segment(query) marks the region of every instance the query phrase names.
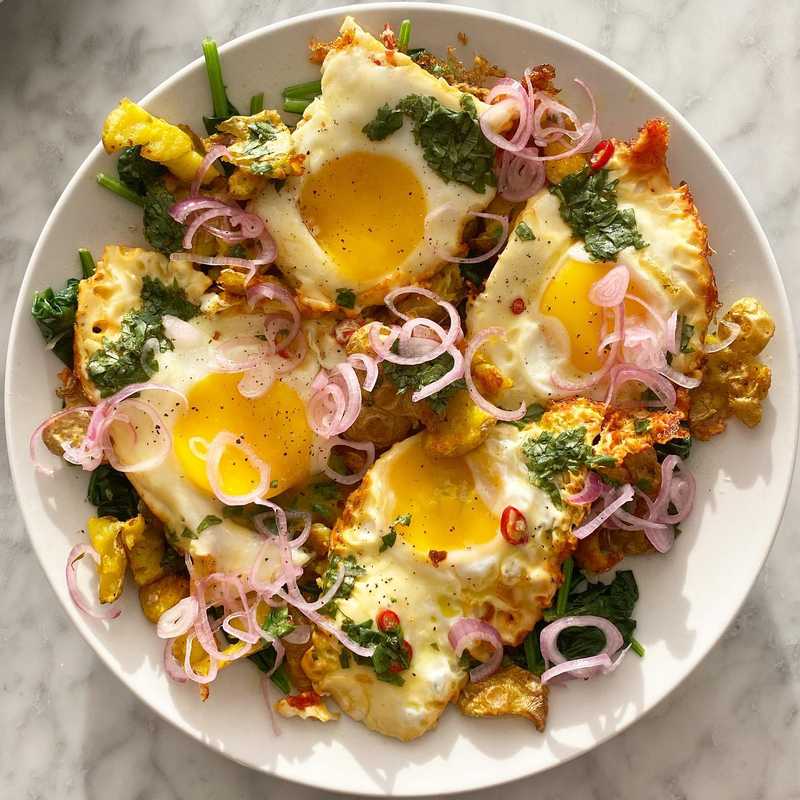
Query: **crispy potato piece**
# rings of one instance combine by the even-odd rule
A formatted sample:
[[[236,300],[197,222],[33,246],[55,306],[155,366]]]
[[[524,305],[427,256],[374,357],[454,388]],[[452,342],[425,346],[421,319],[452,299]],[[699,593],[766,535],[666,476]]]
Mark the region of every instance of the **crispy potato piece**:
[[[578,172],[584,168],[588,162],[587,156],[582,154],[574,154],[565,158],[545,162],[546,175],[549,182],[553,184],[558,184],[567,176]],[[560,153],[565,152],[573,146],[571,142],[567,144],[558,141],[549,143],[544,149],[545,155],[556,155]]]
[[[452,396],[448,402],[444,417],[430,422],[424,440],[424,446],[428,452],[436,456],[446,457],[463,455],[479,446],[486,438],[497,420],[475,404],[466,390],[461,390]]]
[[[43,431],[42,438],[46,446],[54,455],[62,456],[66,446],[78,446],[83,439],[89,424],[90,415],[84,411],[62,417],[54,422]],[[56,389],[56,395],[61,398],[66,408],[92,405],[86,397],[80,383],[70,368],[65,368],[57,374],[63,385]]]
[[[548,710],[548,687],[542,685],[538,677],[516,665],[511,665],[478,683],[470,683],[465,686],[456,703],[463,714],[474,717],[486,717],[512,715],[524,717],[532,721],[539,732],[544,731]]]
[[[114,153],[126,147],[141,145],[141,154],[144,158],[161,163],[182,181],[192,182],[204,156],[194,150],[192,137],[175,125],[169,123],[163,119],[155,117],[127,98],[123,98],[117,107],[110,112],[103,123],[102,140],[106,153]],[[202,182],[207,183],[214,179],[217,173],[210,169]]]
[[[284,718],[296,717],[302,719],[314,719],[324,723],[333,720],[338,720],[340,714],[329,709],[324,700],[313,692],[308,693],[314,696],[315,702],[305,702],[306,691],[302,691],[300,695],[291,695],[280,699],[275,705],[276,711]],[[297,703],[297,697],[303,698],[303,702]]]
[[[228,186],[230,194],[234,199],[241,200],[248,200],[253,199],[260,194],[266,185],[268,180],[265,176],[254,174],[247,170],[237,167],[229,177],[228,182]]]
[[[771,382],[771,369],[756,358],[774,335],[774,321],[755,298],[745,297],[735,302],[722,319],[741,325],[741,333],[729,347],[708,356],[702,384],[690,392],[689,422],[692,434],[701,440],[707,440],[725,430],[728,417],[734,416],[750,428],[756,426],[762,419],[762,404],[768,393]],[[710,335],[706,340],[715,341]]]
[[[91,517],[87,524],[87,531],[92,545],[101,558],[97,568],[99,579],[99,599],[101,603],[113,603],[122,592],[127,564],[127,558],[123,543],[124,531],[144,524],[142,517],[138,516],[126,522],[122,522],[112,517]]]
[[[123,532],[123,542],[126,549],[133,577],[138,586],[144,586],[164,576],[166,571],[162,564],[166,549],[166,540],[162,528],[154,523],[145,523],[141,516],[135,519],[142,519],[142,524],[126,528]]]
[[[146,618],[153,623],[157,623],[162,614],[190,594],[188,576],[173,574],[169,574],[139,588],[139,599],[142,610]]]
[[[204,141],[204,147],[208,150],[216,144],[225,144],[231,156],[224,158],[242,171],[255,176],[271,179],[282,180],[288,177],[302,175],[305,155],[295,153],[290,131],[276,110],[266,109],[252,116],[234,116],[219,124],[218,132]],[[237,188],[242,189],[245,184],[239,184]]]

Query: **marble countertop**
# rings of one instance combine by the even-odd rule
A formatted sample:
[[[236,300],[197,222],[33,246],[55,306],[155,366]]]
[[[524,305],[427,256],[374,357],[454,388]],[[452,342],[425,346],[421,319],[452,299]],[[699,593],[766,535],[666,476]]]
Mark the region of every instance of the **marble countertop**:
[[[62,613],[30,548],[13,493],[4,448],[0,448],[0,620],[0,795],[11,798],[34,798],[135,800],[281,797],[291,800],[323,796],[237,766],[179,733],[144,706],[97,659]],[[206,33],[222,42],[273,21],[338,3],[321,0],[137,0],[7,0],[0,4],[0,328],[4,361],[12,305],[34,243],[62,188],[94,143],[103,117],[122,95],[139,97],[198,55],[199,42]],[[800,798],[800,549],[797,544],[800,485],[797,481],[773,553],[735,623],[687,682],[642,722],[583,758],[538,777],[473,797],[657,800],[692,798],[735,800]],[[800,5],[794,0],[602,0],[485,0],[461,1],[541,23],[600,51],[637,74],[674,104],[713,146],[748,196],[773,246],[795,309],[800,305],[800,275],[795,264],[800,237],[800,161],[797,157]]]

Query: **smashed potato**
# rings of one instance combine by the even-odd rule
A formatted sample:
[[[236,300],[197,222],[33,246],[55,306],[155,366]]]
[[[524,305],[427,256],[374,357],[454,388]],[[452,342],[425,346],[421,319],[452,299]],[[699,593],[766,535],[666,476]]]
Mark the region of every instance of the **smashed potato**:
[[[452,396],[448,402],[444,417],[430,422],[424,440],[424,448],[433,455],[442,457],[461,456],[480,446],[496,423],[496,418],[484,411],[474,403],[466,390],[461,390]]]
[[[522,716],[533,722],[538,731],[542,732],[545,726],[548,710],[548,688],[542,685],[537,676],[518,666],[513,665],[502,669],[479,683],[468,683],[461,692],[457,704],[464,715],[475,717],[486,717],[511,715]]]
[[[184,598],[189,596],[190,592],[188,577],[183,575],[169,574],[139,588],[139,599],[142,610],[146,618],[153,623],[156,624],[163,613],[171,608]]]
[[[123,533],[126,528],[137,525],[137,521],[144,522],[140,516],[126,522],[122,522],[112,517],[92,517],[88,520],[87,531],[92,545],[101,558],[97,566],[99,581],[99,599],[101,603],[114,603],[122,592],[127,564],[127,557],[123,544]]]
[[[728,417],[734,416],[750,428],[756,426],[762,419],[762,404],[768,393],[771,382],[771,369],[756,358],[774,335],[774,321],[755,298],[746,297],[735,302],[724,316],[723,321],[731,321],[741,327],[741,333],[729,347],[708,355],[703,381],[700,386],[690,392],[689,422],[692,434],[701,440],[707,440],[725,430]],[[713,343],[714,337],[708,336],[708,340]]]
[[[295,153],[290,131],[275,110],[264,110],[252,116],[233,116],[217,126],[218,133],[205,140],[204,146],[208,149],[217,144],[226,144],[230,156],[224,158],[243,171],[255,176],[261,176],[272,179],[282,180],[288,177],[302,175],[305,155]],[[245,185],[240,183],[239,190]]]
[[[141,154],[144,158],[161,163],[182,181],[189,182],[193,180],[203,160],[203,156],[194,150],[192,137],[184,131],[163,119],[155,117],[127,98],[123,98],[117,107],[110,112],[104,122],[102,132],[102,142],[107,153],[113,153],[128,147],[137,145],[141,146]],[[209,170],[204,178],[203,183],[213,180],[217,174],[214,170]]]
[[[281,698],[275,705],[276,711],[284,718],[296,717],[302,719],[313,719],[323,722],[339,719],[339,713],[330,710],[323,699],[313,691],[305,691],[298,695],[291,695]]]
[[[144,586],[164,576],[166,571],[162,564],[166,549],[166,541],[162,529],[154,524],[147,524],[143,517],[139,516],[128,522],[142,521],[140,524],[130,525],[123,530],[123,542],[128,555],[129,562],[134,580],[138,586]]]

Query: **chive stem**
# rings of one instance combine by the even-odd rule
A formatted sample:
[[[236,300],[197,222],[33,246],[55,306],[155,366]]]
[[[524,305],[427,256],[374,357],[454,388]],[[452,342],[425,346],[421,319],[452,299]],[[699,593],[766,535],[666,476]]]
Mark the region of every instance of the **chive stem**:
[[[252,95],[250,102],[250,114],[251,116],[259,113],[264,110],[264,92]]]
[[[535,649],[534,632],[532,631],[528,633],[523,641],[523,647],[528,671],[532,672],[536,672],[537,661]]]
[[[289,99],[285,99],[283,105],[285,111],[298,114],[302,114],[310,103],[312,100]]]
[[[96,269],[96,265],[93,257],[90,251],[84,248],[79,248],[78,253],[81,266],[82,276],[84,278],[89,278],[93,276]]]
[[[97,183],[103,187],[123,198],[144,208],[145,202],[144,198],[127,187],[118,180],[103,173],[98,173],[96,177]]]
[[[630,644],[631,649],[641,658],[645,656],[645,649],[643,645],[639,642],[635,638],[631,637]]]
[[[556,613],[557,617],[561,617],[565,615],[569,593],[571,587],[574,563],[571,557],[564,561],[562,569],[563,581],[558,592],[556,606]]]
[[[406,52],[409,46],[411,30],[411,22],[409,19],[405,19],[401,22],[397,42],[398,49],[402,52]]]
[[[227,118],[229,114],[228,102],[223,81],[221,63],[216,43],[213,39],[205,38],[202,43],[202,47],[210,88],[214,116],[220,118]]]

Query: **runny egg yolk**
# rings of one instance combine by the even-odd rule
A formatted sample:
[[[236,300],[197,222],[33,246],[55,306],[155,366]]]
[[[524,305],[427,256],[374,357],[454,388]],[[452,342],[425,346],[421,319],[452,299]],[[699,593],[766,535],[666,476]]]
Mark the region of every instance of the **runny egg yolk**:
[[[541,298],[540,311],[546,315],[556,317],[564,326],[569,338],[571,353],[570,363],[580,372],[590,372],[600,368],[603,359],[598,354],[603,315],[603,310],[591,303],[588,297],[591,286],[605,275],[614,265],[606,263],[589,263],[568,259],[560,268],[547,285]],[[636,308],[626,301],[625,308],[626,313]]]
[[[370,280],[392,271],[407,258],[423,238],[427,205],[423,188],[412,170],[394,157],[361,152],[354,152],[328,161],[305,180],[300,197],[300,211],[305,224],[320,245],[336,263],[343,279]]]
[[[186,475],[201,489],[212,492],[207,476],[205,454],[212,440],[218,433],[229,432],[250,446],[269,467],[271,483],[266,497],[278,494],[305,479],[309,474],[313,434],[308,424],[304,404],[295,390],[277,380],[262,397],[247,399],[237,389],[242,373],[229,374],[210,374],[193,385],[187,395],[188,405],[176,421],[173,431],[174,450]],[[230,446],[225,450],[220,461],[221,489],[233,495],[247,494],[257,486],[259,474],[239,447]]]
[[[499,522],[477,494],[473,476],[466,462],[461,458],[438,458],[428,455],[418,438],[410,446],[402,448],[391,461],[387,480],[394,493],[394,502],[391,519],[406,514],[412,515],[410,525],[398,527],[398,531],[415,550],[427,556],[429,550],[446,551],[462,549],[490,541],[498,534]]]

